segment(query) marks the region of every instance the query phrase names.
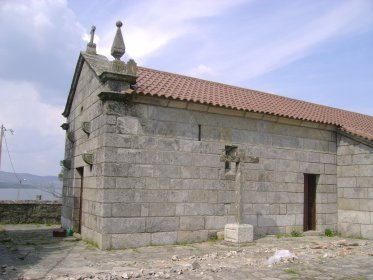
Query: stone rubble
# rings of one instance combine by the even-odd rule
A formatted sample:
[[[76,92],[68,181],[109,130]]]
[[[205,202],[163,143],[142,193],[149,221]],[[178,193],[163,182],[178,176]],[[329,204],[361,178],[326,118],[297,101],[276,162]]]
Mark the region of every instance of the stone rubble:
[[[278,238],[269,236],[255,240],[254,244],[237,246],[221,241],[199,243],[182,245],[149,247],[134,249],[103,251],[90,247],[82,241],[73,242],[62,239],[40,239],[34,231],[28,236],[19,231],[13,234],[12,242],[0,243],[0,279],[30,279],[36,279],[83,280],[87,279],[102,280],[145,279],[262,279],[288,279],[293,272],[294,278],[313,279],[373,279],[373,241],[369,240],[344,239],[337,237],[330,238],[317,236],[293,238]],[[269,265],[267,260],[281,250],[286,250],[297,257],[283,258],[279,261]],[[16,256],[31,252],[27,258],[21,260]],[[343,266],[349,269],[336,269]]]

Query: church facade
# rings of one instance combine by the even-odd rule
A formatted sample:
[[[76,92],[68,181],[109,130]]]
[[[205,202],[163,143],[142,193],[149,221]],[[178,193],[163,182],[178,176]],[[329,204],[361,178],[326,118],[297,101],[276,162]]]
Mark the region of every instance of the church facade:
[[[300,231],[334,229],[344,235],[373,238],[373,117],[260,92],[140,67],[132,59],[125,63],[121,59],[125,49],[119,21],[112,49],[113,62],[96,53],[93,34],[86,51],[80,54],[63,116],[68,120],[61,126],[66,130],[65,169],[63,188],[62,226],[81,233],[82,238],[95,242],[101,249],[134,247],[202,241],[222,230],[227,223],[252,224],[256,235],[286,233],[296,230]]]

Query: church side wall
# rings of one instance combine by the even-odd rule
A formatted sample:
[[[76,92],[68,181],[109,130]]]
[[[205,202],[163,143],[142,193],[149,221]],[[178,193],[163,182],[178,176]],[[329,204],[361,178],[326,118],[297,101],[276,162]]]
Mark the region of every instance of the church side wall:
[[[104,113],[112,118],[112,123],[108,125],[103,141],[105,149],[103,162],[101,166],[103,187],[103,217],[101,227],[108,248],[123,248],[189,242],[206,240],[210,236],[223,229],[225,224],[235,222],[236,211],[236,178],[226,171],[224,162],[219,161],[227,145],[234,145],[248,156],[259,157],[259,163],[242,163],[242,222],[252,224],[256,234],[283,233],[296,229],[301,231],[303,227],[303,211],[304,173],[317,174],[316,217],[316,229],[336,228],[337,221],[336,158],[336,140],[334,131],[312,127],[293,125],[294,121],[269,116],[248,118],[226,114],[241,114],[242,112],[215,108],[215,113],[202,111],[208,106],[192,104],[190,110],[158,106],[159,99],[154,99],[154,105],[131,103],[127,104],[111,101],[104,102]],[[198,140],[199,124],[201,131],[201,141]]]
[[[69,116],[67,122],[69,125],[68,133],[72,134],[73,142],[66,137],[65,154],[65,159],[71,160],[71,168],[65,170],[63,185],[63,194],[61,223],[64,228],[72,227],[75,232],[79,231],[80,209],[81,175],[76,168],[83,168],[83,192],[82,215],[82,229],[81,233],[83,238],[95,242],[98,246],[102,246],[101,230],[102,202],[102,190],[101,163],[103,151],[103,136],[106,131],[106,125],[113,121],[111,117],[102,114],[102,104],[97,95],[102,91],[102,86],[95,75],[89,67],[84,63],[80,76]],[[92,153],[95,155],[92,167],[83,161],[82,156],[83,152]],[[91,127],[89,135],[82,130],[82,122],[89,122]]]
[[[345,136],[339,136],[339,140],[337,152],[338,192],[338,231],[345,236],[350,236],[368,238],[373,239],[373,148]]]

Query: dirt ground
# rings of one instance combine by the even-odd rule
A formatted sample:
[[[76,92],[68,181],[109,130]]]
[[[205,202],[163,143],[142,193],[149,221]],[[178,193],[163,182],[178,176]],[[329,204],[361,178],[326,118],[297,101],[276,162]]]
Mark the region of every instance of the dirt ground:
[[[235,246],[222,241],[213,241],[183,245],[165,246],[156,246],[134,249],[101,251],[89,244],[71,237],[61,238],[52,237],[52,226],[34,225],[1,225],[0,230],[0,279],[108,279],[246,279],[373,279],[373,240],[366,240],[336,237],[314,236],[292,237],[269,236],[257,239],[253,243],[240,246]],[[273,259],[273,255],[283,254],[282,258]]]

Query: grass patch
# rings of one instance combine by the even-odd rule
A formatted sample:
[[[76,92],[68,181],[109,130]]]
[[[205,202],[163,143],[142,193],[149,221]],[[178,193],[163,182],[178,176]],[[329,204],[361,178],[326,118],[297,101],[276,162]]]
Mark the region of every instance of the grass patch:
[[[99,247],[97,243],[93,241],[89,240],[83,240],[86,244],[88,247],[94,248],[98,249]]]
[[[217,235],[212,235],[208,237],[208,242],[214,242],[218,240],[218,239]]]
[[[292,238],[293,237],[302,237],[303,236],[302,233],[295,229],[293,229],[290,234]]]
[[[325,236],[330,237],[332,237],[336,235],[336,234],[332,229],[328,228],[326,228],[324,232]]]
[[[288,237],[290,237],[290,235],[289,234],[281,233],[277,233],[276,236],[277,239]]]
[[[285,272],[288,274],[294,275],[298,275],[299,273],[294,270],[290,268],[285,268],[284,271]]]

